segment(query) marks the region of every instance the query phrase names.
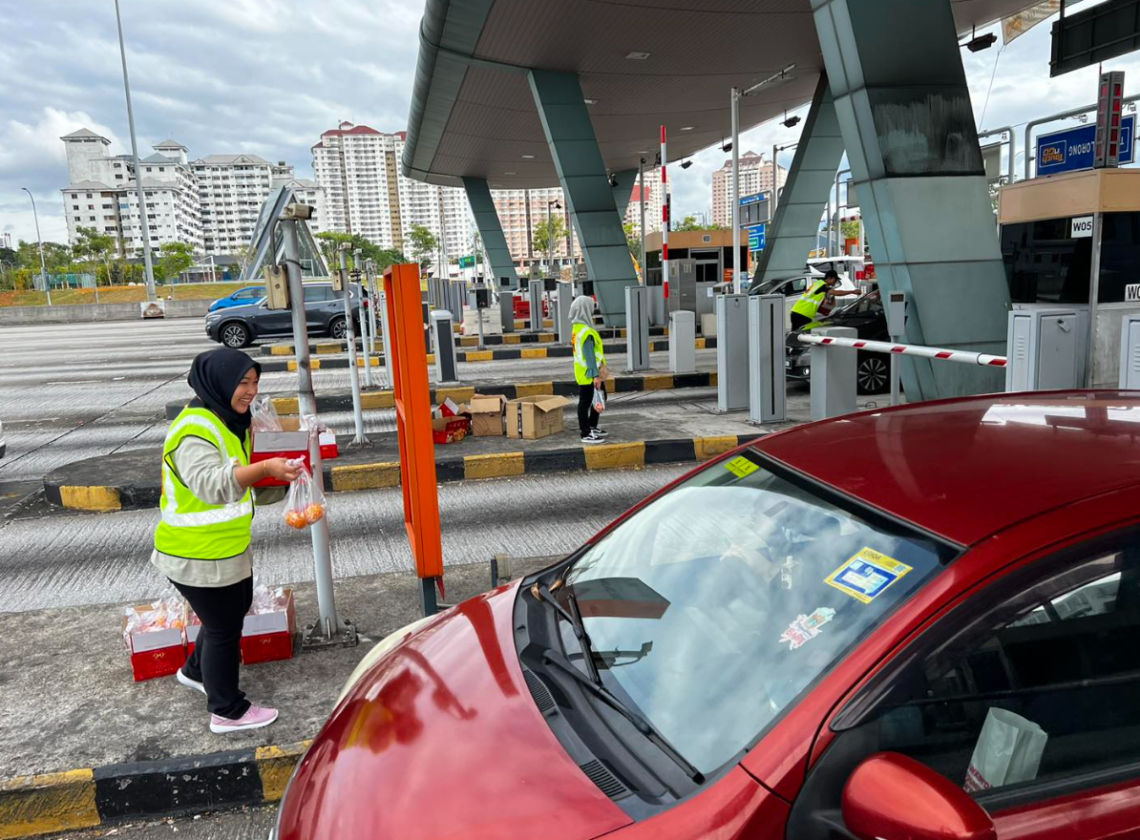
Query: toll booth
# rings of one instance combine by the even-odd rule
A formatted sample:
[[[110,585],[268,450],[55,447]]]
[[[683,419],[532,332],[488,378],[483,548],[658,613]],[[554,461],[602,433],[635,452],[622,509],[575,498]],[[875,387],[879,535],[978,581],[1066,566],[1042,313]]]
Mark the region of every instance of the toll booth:
[[[1140,170],[1107,168],[1026,180],[1001,189],[998,211],[1002,254],[1014,309],[1054,309],[1060,306],[1078,311],[1081,334],[1079,368],[1091,374],[1086,384],[1095,387],[1115,387],[1118,381],[1122,323],[1127,315],[1140,314]]]
[[[730,280],[733,261],[731,232],[727,230],[705,230],[701,231],[669,231],[669,252],[671,271],[670,299],[666,303],[662,291],[662,234],[654,231],[646,236],[645,284],[650,287],[650,305],[651,323],[662,324],[670,311],[694,311],[698,328],[702,326],[702,315],[714,316],[715,310],[715,287]],[[742,289],[746,294],[750,285],[752,263],[749,256],[747,231],[742,231],[739,240],[741,269],[747,274],[743,281]],[[662,310],[658,318],[657,306]]]

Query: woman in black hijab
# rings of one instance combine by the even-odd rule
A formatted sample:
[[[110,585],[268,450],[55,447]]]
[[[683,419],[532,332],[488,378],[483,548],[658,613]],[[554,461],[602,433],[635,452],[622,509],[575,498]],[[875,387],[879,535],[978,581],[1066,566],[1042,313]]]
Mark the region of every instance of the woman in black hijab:
[[[187,379],[196,396],[170,426],[163,448],[161,520],[156,531],[152,563],[162,571],[186,599],[202,623],[193,652],[176,677],[181,684],[206,694],[212,732],[224,733],[267,726],[277,718],[277,710],[251,704],[239,687],[240,640],[244,617],[253,601],[251,527],[254,509],[253,484],[270,477],[291,483],[300,471],[282,458],[250,463],[250,405],[257,394],[261,366],[245,353],[231,349],[218,349],[198,355]],[[270,503],[267,492],[257,493],[258,504]],[[273,487],[278,499],[284,494]]]

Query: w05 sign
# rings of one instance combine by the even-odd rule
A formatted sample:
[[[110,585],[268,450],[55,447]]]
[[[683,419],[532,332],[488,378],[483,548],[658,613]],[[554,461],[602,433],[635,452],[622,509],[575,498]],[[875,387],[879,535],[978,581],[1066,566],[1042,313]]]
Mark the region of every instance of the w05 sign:
[[[1095,123],[1040,136],[1037,139],[1036,162],[1038,176],[1050,175],[1094,168],[1096,129]],[[1134,141],[1136,125],[1136,114],[1130,114],[1123,119],[1121,125],[1120,164],[1133,163],[1135,154]]]

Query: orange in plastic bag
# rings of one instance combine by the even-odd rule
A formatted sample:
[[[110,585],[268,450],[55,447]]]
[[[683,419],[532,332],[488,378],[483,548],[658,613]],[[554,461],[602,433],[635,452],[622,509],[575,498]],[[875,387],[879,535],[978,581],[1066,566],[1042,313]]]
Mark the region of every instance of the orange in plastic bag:
[[[284,517],[286,524],[293,528],[300,530],[321,520],[326,515],[326,504],[322,490],[313,480],[307,468],[302,467],[297,479],[291,483],[286,503]]]

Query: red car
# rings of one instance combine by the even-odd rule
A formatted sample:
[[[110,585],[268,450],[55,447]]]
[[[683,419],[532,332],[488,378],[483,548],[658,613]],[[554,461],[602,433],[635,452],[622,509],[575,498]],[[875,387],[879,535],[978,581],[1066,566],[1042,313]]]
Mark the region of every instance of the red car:
[[[295,773],[280,809],[277,840],[461,838],[637,839],[884,840],[1084,840],[1140,838],[1140,398],[1119,392],[1004,394],[928,403],[847,416],[768,436],[706,464],[644,501],[558,565],[457,606],[389,638],[361,666]]]

